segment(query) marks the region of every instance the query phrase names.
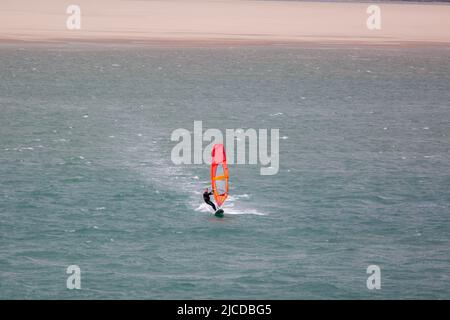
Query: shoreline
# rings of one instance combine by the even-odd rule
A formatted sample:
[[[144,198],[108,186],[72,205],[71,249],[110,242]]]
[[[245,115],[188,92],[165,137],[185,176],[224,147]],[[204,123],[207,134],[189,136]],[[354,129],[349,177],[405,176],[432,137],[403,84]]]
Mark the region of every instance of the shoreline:
[[[124,47],[128,46],[137,47],[183,48],[197,48],[226,47],[230,48],[237,47],[286,47],[293,48],[316,47],[347,47],[351,46],[360,47],[383,48],[421,48],[425,47],[434,48],[446,48],[450,49],[450,42],[427,41],[413,40],[408,41],[390,40],[381,41],[365,40],[348,40],[328,39],[314,40],[303,39],[288,41],[284,40],[265,40],[219,39],[201,39],[195,40],[173,39],[134,39],[130,40],[118,39],[93,39],[73,38],[69,39],[65,38],[45,39],[10,39],[0,38],[0,46],[11,45],[22,45],[26,46],[33,45],[46,46],[44,45],[61,46],[113,46]]]
[[[13,0],[0,3],[0,43],[21,43],[66,44],[71,43],[131,45],[183,47],[200,46],[284,46],[325,45],[396,46],[450,46],[450,4],[434,3],[391,3],[375,2],[381,8],[381,30],[369,30],[366,25],[366,21],[369,16],[366,11],[370,3],[262,1],[232,1],[226,2],[209,0],[179,1],[151,1],[147,2],[136,0],[122,1],[118,0],[90,2],[86,0],[78,0],[81,11],[81,30],[67,30],[66,21],[69,15],[65,13],[66,6],[55,0],[44,0],[39,5],[35,4],[30,5],[24,0]]]

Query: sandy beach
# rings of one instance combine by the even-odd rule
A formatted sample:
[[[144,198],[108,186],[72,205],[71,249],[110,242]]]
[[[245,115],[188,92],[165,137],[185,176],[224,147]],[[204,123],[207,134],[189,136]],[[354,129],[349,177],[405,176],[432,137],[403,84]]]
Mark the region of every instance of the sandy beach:
[[[328,3],[265,1],[138,1],[131,0],[95,1],[79,0],[75,2],[81,8],[81,30],[69,30],[66,26],[66,21],[70,15],[65,12],[70,2],[51,0],[43,0],[38,3],[21,0],[5,0],[0,3],[0,41],[58,41],[115,42],[180,43],[300,43],[304,42],[325,43],[414,44],[450,44],[450,5],[442,4],[377,4],[381,10],[381,30],[369,30],[366,24],[368,3]]]

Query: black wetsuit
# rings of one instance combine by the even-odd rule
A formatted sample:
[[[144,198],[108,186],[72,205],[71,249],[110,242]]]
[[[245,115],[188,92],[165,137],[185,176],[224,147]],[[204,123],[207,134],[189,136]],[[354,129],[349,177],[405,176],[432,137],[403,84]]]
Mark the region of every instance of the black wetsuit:
[[[204,192],[203,194],[203,198],[205,202],[206,203],[211,206],[214,210],[215,211],[217,210],[215,205],[210,199],[210,195],[214,194],[212,193],[214,192]]]

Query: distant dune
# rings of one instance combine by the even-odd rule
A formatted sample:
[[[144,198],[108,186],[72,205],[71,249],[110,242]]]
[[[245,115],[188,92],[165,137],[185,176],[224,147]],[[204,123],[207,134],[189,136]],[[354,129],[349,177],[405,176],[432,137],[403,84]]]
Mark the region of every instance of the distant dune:
[[[450,5],[443,4],[375,3],[381,10],[381,30],[369,30],[366,25],[369,15],[366,11],[370,3],[322,3],[283,1],[194,1],[178,0],[168,1],[102,0],[93,1],[85,0],[68,1],[50,0],[35,1],[17,0],[1,0],[0,5],[0,41],[43,41],[132,42],[184,44],[211,43],[254,43],[358,43],[383,44],[450,44]],[[77,4],[81,9],[81,30],[67,30],[66,21],[69,16],[66,12],[67,6],[72,3]]]

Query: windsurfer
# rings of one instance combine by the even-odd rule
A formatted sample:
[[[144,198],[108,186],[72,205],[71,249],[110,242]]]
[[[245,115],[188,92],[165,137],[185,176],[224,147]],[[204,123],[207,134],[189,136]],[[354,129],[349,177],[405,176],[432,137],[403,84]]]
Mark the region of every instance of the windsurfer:
[[[214,210],[215,211],[217,210],[215,204],[210,200],[210,196],[213,195],[213,191],[209,192],[208,188],[207,187],[204,191],[203,196],[204,202],[211,206]]]

